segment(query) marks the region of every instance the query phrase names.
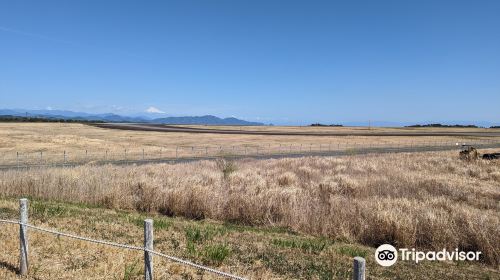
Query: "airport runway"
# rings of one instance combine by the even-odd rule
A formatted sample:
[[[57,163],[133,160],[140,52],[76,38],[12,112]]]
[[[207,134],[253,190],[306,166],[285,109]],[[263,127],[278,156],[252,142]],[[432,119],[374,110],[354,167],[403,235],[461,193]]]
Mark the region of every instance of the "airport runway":
[[[269,130],[263,131],[247,129],[249,130],[224,129],[214,128],[199,128],[178,126],[155,124],[121,123],[99,123],[93,125],[101,128],[127,130],[144,131],[169,132],[196,133],[232,134],[249,135],[272,135],[295,136],[457,136],[494,137],[500,137],[500,130],[494,129],[488,132],[486,128],[481,131],[411,131],[407,130],[395,131],[380,131],[374,130],[358,131],[354,130],[350,131],[320,132],[307,132],[277,131]]]

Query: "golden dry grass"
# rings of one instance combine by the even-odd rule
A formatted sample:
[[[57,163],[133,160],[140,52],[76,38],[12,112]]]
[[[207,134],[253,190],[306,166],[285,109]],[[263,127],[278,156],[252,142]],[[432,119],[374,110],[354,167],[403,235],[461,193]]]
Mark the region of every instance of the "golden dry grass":
[[[32,164],[43,163],[60,163],[64,161],[64,152],[66,152],[66,162],[104,160],[135,160],[142,159],[143,153],[146,159],[153,159],[179,156],[186,157],[218,154],[223,146],[223,152],[239,154],[252,153],[264,152],[295,152],[311,150],[316,151],[324,150],[349,149],[373,146],[377,147],[440,144],[450,144],[474,141],[482,139],[492,139],[485,137],[443,137],[431,136],[411,137],[345,136],[339,137],[305,136],[242,135],[182,133],[174,133],[104,129],[82,124],[50,123],[0,123],[0,164],[16,164],[17,160],[16,152],[19,152],[21,164],[26,163]],[[313,132],[328,131],[354,131],[365,130],[368,128],[282,127],[228,127],[237,130],[244,129]],[[432,128],[373,128],[372,131],[432,131],[437,130]],[[482,131],[485,129],[462,129],[444,128],[439,131]]]
[[[159,214],[97,208],[79,204],[59,203],[30,199],[30,223],[40,226],[89,237],[140,246],[142,242],[142,222],[147,217],[155,220],[155,249],[162,252],[252,279],[349,279],[352,272],[352,256],[366,257],[369,279],[497,279],[500,275],[496,269],[476,263],[423,262],[417,265],[402,261],[390,268],[382,268],[374,262],[374,249],[366,246],[310,236],[276,227],[250,227],[208,220],[198,221],[169,217]],[[29,229],[30,254],[29,258],[30,264],[29,279],[142,279],[143,268],[141,252],[120,249],[49,235]],[[18,226],[2,224],[0,234],[0,279],[19,279],[16,275],[18,264]],[[155,279],[217,279],[214,275],[154,257]],[[0,202],[0,219],[17,219],[17,199],[3,198]],[[215,248],[225,248],[228,253],[222,259],[213,253]]]
[[[465,162],[458,160],[455,152],[416,153],[325,158],[316,157],[293,159],[239,161],[232,163],[207,161],[183,164],[162,164],[139,166],[86,166],[71,168],[32,169],[28,171],[1,171],[0,191],[7,196],[24,196],[105,206],[109,208],[157,212],[170,216],[181,216],[196,220],[207,219],[256,226],[278,226],[302,233],[371,246],[388,242],[400,247],[415,247],[421,249],[440,249],[444,248],[483,251],[483,262],[498,268],[500,261],[500,161],[487,161]]]

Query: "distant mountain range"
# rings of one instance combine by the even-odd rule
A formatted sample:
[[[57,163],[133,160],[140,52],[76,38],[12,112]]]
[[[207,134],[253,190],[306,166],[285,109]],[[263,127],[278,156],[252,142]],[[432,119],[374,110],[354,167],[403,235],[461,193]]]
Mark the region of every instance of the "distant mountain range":
[[[95,114],[62,110],[36,110],[14,109],[0,109],[0,116],[32,117],[37,118],[43,118],[55,120],[89,121],[112,122],[125,122],[142,123],[165,124],[202,125],[240,125],[259,126],[265,124],[258,122],[252,122],[239,119],[233,117],[225,118],[220,118],[212,115],[198,116],[184,116],[178,117],[170,116],[165,113],[147,112],[131,114],[125,116],[111,113],[103,114]],[[372,121],[371,122],[353,121],[342,122],[337,121],[334,123],[345,126],[362,126],[385,127],[401,127],[414,125],[418,124],[422,125],[434,123],[440,123],[444,125],[476,125],[482,127],[500,126],[500,122],[454,120],[450,121],[393,122],[385,121]],[[289,122],[277,121],[280,125],[309,125],[316,122],[308,123],[304,121],[287,121]]]
[[[72,120],[93,121],[116,122],[152,123],[157,124],[173,124],[196,125],[246,125],[257,126],[264,125],[263,123],[241,120],[233,117],[225,118],[220,118],[212,115],[198,116],[194,116],[172,117],[173,116],[155,118],[154,115],[140,116],[124,116],[110,113],[104,114],[92,114],[81,112],[77,112],[61,110],[32,110],[10,109],[0,109],[0,116],[39,117],[37,118]]]

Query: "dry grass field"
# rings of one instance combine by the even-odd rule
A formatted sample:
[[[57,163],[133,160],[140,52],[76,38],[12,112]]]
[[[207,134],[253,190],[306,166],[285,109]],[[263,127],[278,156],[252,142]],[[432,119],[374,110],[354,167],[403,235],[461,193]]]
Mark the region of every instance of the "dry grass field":
[[[70,162],[79,161],[135,159],[141,159],[143,151],[146,159],[165,157],[187,157],[218,153],[220,148],[224,147],[224,152],[229,153],[233,152],[241,154],[249,152],[253,153],[264,152],[296,152],[310,149],[316,151],[327,149],[354,149],[360,147],[377,146],[375,147],[439,144],[451,145],[457,142],[464,143],[494,138],[490,137],[470,137],[426,136],[413,137],[407,136],[340,136],[334,137],[267,135],[234,135],[220,134],[174,133],[104,129],[82,124],[48,123],[0,123],[0,164],[11,164],[16,163],[16,153],[19,153],[20,161],[29,163],[50,162],[62,162],[66,152],[65,159]],[[242,129],[313,132],[336,131],[351,131],[368,130],[368,128],[326,127],[223,127],[238,130]],[[373,131],[437,131],[432,128],[372,128]],[[483,131],[486,129],[466,129],[444,128],[439,131]],[[221,127],[209,127],[216,129]]]
[[[35,225],[94,238],[141,246],[142,242],[142,221],[147,217],[155,220],[155,249],[168,254],[184,258],[250,279],[349,279],[352,272],[352,256],[362,256],[367,259],[368,279],[499,279],[500,273],[494,268],[483,264],[431,262],[422,262],[417,266],[407,262],[401,262],[390,268],[383,268],[374,262],[374,248],[341,240],[333,240],[307,235],[278,227],[247,226],[209,220],[196,221],[177,217],[169,217],[156,213],[143,213],[134,211],[106,209],[83,204],[61,203],[30,199],[30,222]],[[143,256],[141,252],[120,249],[44,234],[30,229],[30,271],[27,279],[143,279]],[[19,228],[13,225],[1,225],[0,238],[0,279],[20,279],[17,275],[19,245],[17,239]],[[214,275],[155,257],[155,279],[218,279]],[[0,198],[0,218],[16,219],[18,214],[18,200]]]
[[[26,195],[33,199],[98,206],[114,210],[92,209],[62,211],[61,216],[41,202],[41,210],[34,210],[53,217],[36,221],[48,226],[117,241],[141,242],[131,236],[140,236],[140,226],[132,231],[123,229],[127,215],[154,215],[169,225],[179,223],[185,226],[170,226],[160,235],[160,249],[256,279],[287,278],[320,279],[348,278],[352,254],[361,254],[367,256],[370,277],[374,279],[453,279],[493,279],[499,277],[500,251],[500,161],[484,161],[466,162],[458,160],[456,153],[446,152],[354,156],[335,158],[317,157],[272,160],[206,161],[181,164],[159,164],[139,166],[83,166],[72,168],[50,168],[0,172],[0,189],[4,197],[2,211],[15,215],[15,199]],[[425,263],[421,265],[399,264],[390,269],[382,269],[373,262],[373,248],[387,241],[401,247],[439,250],[443,248],[482,251],[484,256],[479,263]],[[115,266],[106,261],[98,266],[68,268],[79,272],[95,270],[103,275],[122,275],[133,260],[132,256],[121,254],[122,258]],[[210,231],[196,236],[212,236],[201,241],[191,239],[190,226],[202,228],[194,231]],[[4,251],[1,261],[15,266],[15,256]],[[116,224],[118,235],[103,232],[104,224]],[[57,270],[43,266],[42,278]],[[57,252],[58,241],[49,247],[39,249]],[[4,240],[16,233],[13,229],[0,237]],[[229,256],[217,261],[211,258],[220,254]],[[86,253],[103,249],[83,247]],[[48,204],[52,207],[71,207],[66,204]],[[8,244],[9,252],[15,252],[15,244]],[[105,258],[109,253],[101,253],[98,258]],[[107,214],[121,218],[105,218]],[[211,249],[220,252],[213,255]]]
[[[367,258],[369,279],[500,279],[500,161],[459,161],[456,152],[421,153],[354,155],[339,157],[314,157],[265,160],[234,160],[224,159],[176,164],[158,164],[118,166],[88,164],[76,167],[60,167],[0,170],[0,218],[17,219],[17,198],[29,196],[31,219],[33,224],[94,238],[136,245],[142,243],[142,220],[147,217],[155,218],[155,245],[160,251],[253,279],[345,279],[350,277],[353,255]],[[81,124],[0,123],[0,162],[5,163],[15,160],[15,153],[60,157],[64,150],[69,161],[91,155],[121,158],[126,149],[129,157],[140,157],[144,148],[146,158],[173,157],[177,147],[189,151],[191,147],[210,147],[281,147],[286,152],[314,144],[333,149],[353,149],[360,147],[408,146],[475,141],[492,138],[435,136],[328,136],[242,135],[175,133],[105,129]],[[94,279],[140,279],[142,274],[142,254],[52,236],[31,231],[31,279]],[[378,267],[373,257],[374,248],[383,243],[426,250],[443,248],[482,251],[484,256],[479,263],[424,262],[417,266],[406,261],[389,268]],[[17,256],[17,226],[0,224],[0,279],[16,279]],[[155,273],[158,279],[213,279],[213,275],[155,258]],[[235,129],[293,131],[361,131],[369,128],[316,127],[229,127]],[[415,130],[436,131],[432,128],[371,128],[378,131]],[[438,131],[469,131],[451,128]]]

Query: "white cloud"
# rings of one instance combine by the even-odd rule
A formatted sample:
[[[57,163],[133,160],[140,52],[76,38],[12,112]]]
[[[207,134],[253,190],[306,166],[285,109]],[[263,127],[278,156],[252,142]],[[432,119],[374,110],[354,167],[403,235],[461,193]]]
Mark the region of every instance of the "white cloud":
[[[152,106],[150,107],[147,109],[146,108],[146,112],[151,113],[164,113],[166,112],[162,111],[159,109],[155,107]]]
[[[53,110],[53,108],[49,106],[45,108],[47,109],[45,110]]]

